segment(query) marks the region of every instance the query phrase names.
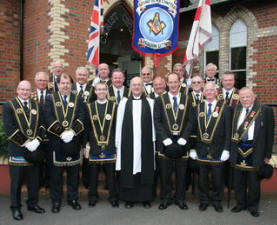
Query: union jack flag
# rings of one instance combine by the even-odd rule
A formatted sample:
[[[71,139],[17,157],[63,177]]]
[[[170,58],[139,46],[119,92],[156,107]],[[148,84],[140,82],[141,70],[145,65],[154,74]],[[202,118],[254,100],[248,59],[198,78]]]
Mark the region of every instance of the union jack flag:
[[[101,29],[102,31],[104,26],[103,15],[103,9],[102,4],[103,6],[103,0],[94,0],[94,5],[91,18],[89,33],[88,47],[87,52],[87,62],[92,65],[97,66],[99,65],[99,61],[100,43],[100,39]]]

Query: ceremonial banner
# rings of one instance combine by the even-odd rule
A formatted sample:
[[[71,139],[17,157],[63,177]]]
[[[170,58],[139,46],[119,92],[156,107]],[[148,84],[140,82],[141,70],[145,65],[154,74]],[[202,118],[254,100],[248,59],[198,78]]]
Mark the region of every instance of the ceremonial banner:
[[[177,49],[178,36],[179,14],[179,0],[134,0],[134,20],[133,45],[133,49],[139,53],[144,55],[147,54],[154,54],[160,56],[170,54]]]

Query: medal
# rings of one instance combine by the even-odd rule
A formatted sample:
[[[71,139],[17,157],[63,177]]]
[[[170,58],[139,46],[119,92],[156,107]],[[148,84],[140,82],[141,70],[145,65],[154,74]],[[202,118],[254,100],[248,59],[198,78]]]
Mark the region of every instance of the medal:
[[[92,119],[95,120],[99,119],[98,118],[97,115],[93,115]]]
[[[99,158],[103,159],[104,158],[107,156],[102,152],[99,154]]]
[[[109,99],[109,100],[113,101],[117,101],[116,100],[115,96],[111,96]]]
[[[186,83],[182,83],[181,87],[182,85],[182,87],[186,87]]]
[[[28,136],[31,136],[33,133],[34,132],[30,129],[26,129],[28,130],[26,132]]]
[[[31,114],[36,115],[37,113],[38,112],[34,109],[32,109],[31,112]]]
[[[70,107],[74,107],[74,103],[73,102],[69,102],[68,106]]]
[[[77,94],[77,91],[76,90],[72,90],[72,91],[73,94]]]
[[[72,159],[72,157],[66,157],[67,162],[68,161],[71,161]]]
[[[175,122],[172,126],[172,129],[176,131],[177,130],[179,129],[179,125],[176,123]]]
[[[214,112],[213,111],[212,116],[216,118],[217,116],[218,118],[218,112],[216,112],[218,111]]]
[[[15,111],[19,114],[22,114],[23,110],[22,112],[22,109],[19,108]]]
[[[209,134],[205,132],[202,136],[204,139],[208,139],[209,138]]]
[[[171,108],[171,104],[166,104],[166,109],[170,109]]]
[[[55,105],[57,107],[61,107],[62,105],[62,103],[60,102],[56,102]]]
[[[212,155],[211,154],[207,154],[207,158],[210,159],[212,159]]]
[[[199,117],[204,117],[205,115],[205,113],[204,112],[200,112],[199,115]]]
[[[180,110],[184,110],[185,106],[182,104],[180,104],[179,107]]]
[[[84,96],[88,96],[89,94],[88,90],[87,92],[86,90],[84,93]]]
[[[112,115],[108,114],[105,116],[106,120],[111,120],[111,116]]]
[[[237,133],[234,134],[234,139],[239,139],[239,134]]]
[[[231,97],[235,100],[238,100],[239,99],[239,95],[237,94],[233,94],[233,97]]]
[[[105,141],[106,137],[103,135],[100,136],[100,141]]]
[[[223,94],[219,94],[218,98],[221,99],[223,99]]]
[[[69,122],[65,120],[62,122],[62,126],[65,127],[67,127],[69,124]]]

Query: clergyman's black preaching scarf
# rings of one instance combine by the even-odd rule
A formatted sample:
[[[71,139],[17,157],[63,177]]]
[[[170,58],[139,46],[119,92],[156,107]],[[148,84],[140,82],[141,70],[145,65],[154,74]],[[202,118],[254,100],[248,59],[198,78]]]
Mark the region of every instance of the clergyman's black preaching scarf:
[[[133,137],[133,128],[132,101],[133,99],[131,95],[126,102],[123,123],[122,127],[121,152],[121,170],[120,181],[121,187],[128,188],[134,188],[133,175]],[[149,104],[144,94],[141,98],[142,102],[141,123],[141,155],[142,161],[141,176],[141,184],[153,184],[154,168],[154,158],[152,136],[152,123],[151,112]]]

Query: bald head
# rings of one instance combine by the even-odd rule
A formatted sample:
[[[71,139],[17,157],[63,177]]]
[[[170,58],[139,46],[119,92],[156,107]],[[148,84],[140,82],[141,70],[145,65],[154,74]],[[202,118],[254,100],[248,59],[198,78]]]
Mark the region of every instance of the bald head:
[[[143,81],[141,77],[135,77],[131,79],[130,86],[131,91],[134,96],[137,97],[141,96],[143,89]]]
[[[64,68],[61,62],[59,61],[55,61],[53,64],[52,69],[53,75],[58,77],[64,72]]]
[[[24,100],[26,100],[30,97],[31,93],[31,83],[29,81],[25,80],[21,81],[20,81],[17,87],[17,91],[18,97],[19,97]]]

